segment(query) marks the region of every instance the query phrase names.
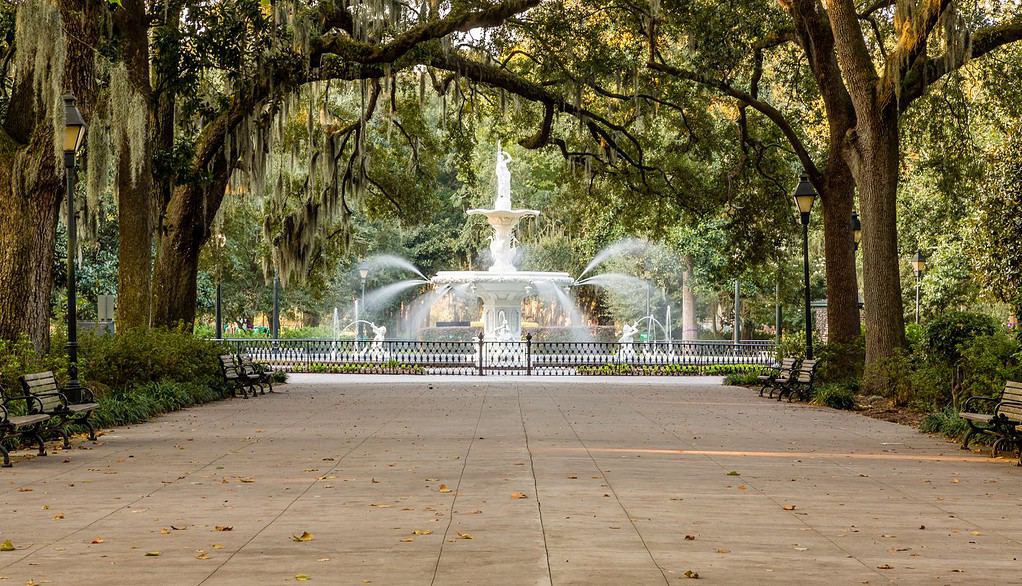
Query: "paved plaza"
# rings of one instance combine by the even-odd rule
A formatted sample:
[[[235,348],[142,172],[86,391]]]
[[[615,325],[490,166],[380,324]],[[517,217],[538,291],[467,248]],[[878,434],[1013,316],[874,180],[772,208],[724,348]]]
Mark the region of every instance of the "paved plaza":
[[[86,442],[43,458],[18,458],[13,469],[0,469],[0,542],[10,539],[16,550],[0,552],[0,584],[283,584],[301,581],[323,584],[676,584],[695,578],[718,584],[811,583],[850,584],[1017,583],[1020,572],[1022,472],[1010,459],[990,459],[906,427],[840,411],[762,399],[748,389],[721,386],[719,379],[598,379],[367,377],[296,375],[279,393],[248,400],[234,399],[174,413],[147,424],[108,431],[95,445]]]

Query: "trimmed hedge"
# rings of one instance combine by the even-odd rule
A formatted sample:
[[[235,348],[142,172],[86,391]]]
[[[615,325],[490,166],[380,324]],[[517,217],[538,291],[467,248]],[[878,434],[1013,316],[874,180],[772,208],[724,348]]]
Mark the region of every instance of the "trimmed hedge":
[[[719,376],[753,374],[759,374],[764,366],[751,364],[725,365],[680,365],[676,364],[656,365],[634,365],[622,363],[612,363],[598,366],[577,366],[577,374],[584,376]]]

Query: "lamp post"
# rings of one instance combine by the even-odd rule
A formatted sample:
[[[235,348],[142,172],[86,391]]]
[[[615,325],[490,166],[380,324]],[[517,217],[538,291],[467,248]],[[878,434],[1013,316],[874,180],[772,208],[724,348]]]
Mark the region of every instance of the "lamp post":
[[[215,241],[217,253],[216,273],[215,310],[215,339],[223,339],[222,291],[222,256],[226,241],[225,234],[219,233],[215,237]]]
[[[916,281],[915,302],[915,322],[917,325],[920,321],[920,286],[921,278],[927,267],[927,260],[921,251],[918,248],[911,262]]]
[[[800,215],[803,232],[804,293],[805,299],[805,325],[806,347],[806,359],[813,359],[812,323],[808,242],[808,231],[812,207],[817,196],[817,192],[809,180],[808,176],[803,174],[793,193],[793,198]]]
[[[359,273],[361,281],[361,293],[360,302],[364,313],[365,310],[365,290],[367,277],[369,273],[369,267],[368,262],[364,261],[359,264]],[[363,324],[360,322],[356,324],[357,328],[357,332],[361,335],[357,336],[361,338],[364,331]],[[358,316],[356,314],[356,320],[358,320]]]
[[[78,400],[80,396],[80,383],[78,379],[76,288],[76,274],[75,257],[77,245],[77,232],[74,202],[74,183],[76,172],[76,155],[82,144],[85,134],[85,122],[76,105],[76,99],[71,93],[63,96],[65,111],[65,128],[63,136],[63,146],[66,184],[67,236],[67,333],[68,339],[67,343],[69,380],[66,391],[72,400]]]

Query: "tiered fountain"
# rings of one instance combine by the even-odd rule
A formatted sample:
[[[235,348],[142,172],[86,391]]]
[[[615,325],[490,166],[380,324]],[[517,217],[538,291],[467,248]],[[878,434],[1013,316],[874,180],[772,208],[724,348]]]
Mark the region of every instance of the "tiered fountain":
[[[522,328],[521,309],[523,299],[533,293],[537,286],[551,286],[559,288],[571,285],[575,280],[568,274],[561,272],[522,272],[515,265],[515,254],[517,243],[514,232],[521,219],[540,215],[539,210],[513,209],[511,199],[510,156],[503,152],[498,145],[496,166],[497,184],[497,195],[492,209],[473,209],[468,211],[468,215],[484,215],[493,231],[489,247],[493,262],[487,271],[442,271],[430,280],[437,286],[468,286],[483,302],[483,315],[484,339],[488,341],[520,341]]]

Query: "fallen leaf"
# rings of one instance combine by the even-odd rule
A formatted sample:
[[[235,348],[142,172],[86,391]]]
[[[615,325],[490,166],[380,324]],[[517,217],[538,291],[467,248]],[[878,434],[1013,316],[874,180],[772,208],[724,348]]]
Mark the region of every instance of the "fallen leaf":
[[[96,537],[92,539],[91,544],[100,544],[104,543],[104,539],[100,537]]]
[[[804,547],[797,546],[793,548],[797,551],[808,551],[808,548]]]
[[[737,486],[738,490],[744,491],[748,489],[747,485],[744,484]]]
[[[393,506],[389,504],[376,504],[374,503],[369,505],[372,507],[379,508],[390,508]]]
[[[53,518],[55,520],[60,520],[64,519],[64,515],[62,512],[54,515]]]
[[[22,487],[17,489],[18,492],[30,492],[34,490],[31,488],[26,487]]]
[[[296,542],[307,542],[313,540],[314,536],[310,533],[306,531],[302,531],[304,532],[299,535],[292,535],[291,539]]]
[[[696,539],[695,535],[685,535],[684,538],[687,541],[693,541]]]
[[[302,574],[296,574],[295,576],[295,580],[298,581],[308,581],[311,579],[308,575]]]
[[[218,525],[213,529],[218,532],[224,532],[231,531],[233,530],[233,526],[222,526]]]
[[[377,480],[374,477],[370,479],[372,484],[377,484],[381,482]]]
[[[878,566],[877,565],[877,569],[885,569],[883,570],[889,569],[893,569],[893,566],[890,565],[885,563],[885,564]]]
[[[977,530],[972,530],[974,531],[970,531],[970,535],[977,536],[983,535],[982,534],[981,532]]]
[[[783,510],[788,511],[792,511],[796,509],[796,505],[790,504],[789,505],[785,505],[783,506]]]
[[[471,534],[467,533],[458,532],[458,534],[459,538],[469,540],[473,539],[473,537]]]
[[[207,552],[203,550],[198,550],[196,555],[195,556],[196,559],[202,560],[206,560],[210,559],[210,558]]]
[[[731,553],[731,550],[721,548],[717,548],[715,551],[719,554],[724,554]]]
[[[516,500],[521,499],[526,499],[527,497],[528,496],[524,493],[515,491],[517,492],[513,492],[511,498]]]
[[[404,543],[409,543],[414,542],[414,539],[412,538],[402,538],[400,541]]]
[[[451,489],[445,484],[440,484],[439,489],[438,489],[440,493],[450,493]]]
[[[13,551],[16,549],[11,540],[8,539],[0,543],[0,552],[4,552]]]
[[[240,482],[245,483],[253,483],[256,481],[252,478],[244,477],[240,478],[239,477]]]
[[[224,545],[223,544],[215,543],[211,545],[213,549],[223,549],[224,547]]]
[[[687,578],[692,579],[699,579],[700,577],[698,573],[691,570],[686,570],[683,575]]]
[[[415,529],[413,532],[414,535],[430,535],[434,532],[433,531],[429,529]]]
[[[733,471],[730,471],[725,475],[730,476],[740,476],[740,473],[736,471],[732,470]]]
[[[165,535],[170,534],[170,530],[167,528],[161,528],[160,531],[161,534]]]
[[[161,551],[149,551],[145,553],[145,556],[150,557],[158,557],[161,555]]]
[[[172,525],[169,527],[173,530],[186,530],[187,528],[187,526],[178,527],[173,525]]]

